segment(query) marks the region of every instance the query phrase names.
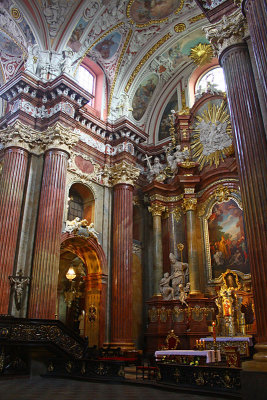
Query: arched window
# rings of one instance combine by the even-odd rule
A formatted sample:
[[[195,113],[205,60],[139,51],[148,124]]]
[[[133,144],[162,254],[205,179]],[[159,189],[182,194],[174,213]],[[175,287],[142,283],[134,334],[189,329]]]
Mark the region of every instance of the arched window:
[[[74,220],[74,218],[78,217],[81,219],[83,219],[84,206],[82,197],[76,192],[74,191],[70,191],[69,195],[70,199],[69,202],[68,215],[67,219],[70,221]]]
[[[95,87],[95,76],[86,68],[82,66],[81,65],[78,69],[77,75],[77,79],[80,86],[85,90],[94,96],[96,94],[94,93]],[[88,104],[91,106],[93,106],[93,101],[91,100]]]
[[[211,88],[224,92],[226,91],[225,79],[224,78],[223,69],[219,67],[216,67],[204,72],[199,78],[196,83],[195,89],[195,93],[204,92],[206,92]]]

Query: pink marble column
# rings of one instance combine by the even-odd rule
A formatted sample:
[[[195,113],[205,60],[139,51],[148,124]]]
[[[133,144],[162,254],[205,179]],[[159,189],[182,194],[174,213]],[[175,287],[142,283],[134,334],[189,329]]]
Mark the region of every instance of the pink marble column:
[[[0,180],[0,314],[7,314],[8,312],[10,292],[10,285],[8,277],[13,274],[14,263],[16,250],[19,226],[23,197],[25,181],[27,173],[28,152],[23,149],[16,147],[10,147],[5,150],[5,153],[3,159],[3,168]]]
[[[65,151],[53,149],[46,152],[45,157],[39,208],[32,274],[28,313],[28,318],[55,319],[58,274],[60,251],[60,235],[62,230],[62,226],[66,179],[68,155]]]
[[[140,172],[139,170],[123,160],[121,163],[115,164],[112,170],[114,190],[113,227],[112,233],[113,237],[112,285],[111,316],[111,345],[115,347],[120,347],[124,349],[128,349],[133,348],[132,317],[132,304],[133,300],[132,285],[133,229],[133,190],[134,182],[137,178]]]

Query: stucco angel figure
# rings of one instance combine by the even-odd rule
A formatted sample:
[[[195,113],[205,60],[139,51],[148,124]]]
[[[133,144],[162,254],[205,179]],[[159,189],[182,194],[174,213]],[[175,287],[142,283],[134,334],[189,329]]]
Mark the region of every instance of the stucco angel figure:
[[[97,242],[99,245],[98,237],[99,233],[95,230],[93,221],[92,223],[89,223],[91,224],[87,226],[87,229],[90,237],[91,235]]]
[[[203,120],[199,123],[198,127],[200,134],[199,140],[203,146],[203,155],[207,156],[217,150],[222,150],[226,147],[231,146],[232,142],[231,137],[227,133],[227,127],[228,121],[224,122],[217,121],[214,123],[210,121],[208,122]]]
[[[75,217],[74,220],[71,221],[67,220],[66,223],[65,232],[71,233],[73,232],[77,232],[79,228],[80,224],[79,226],[80,221],[81,221],[79,217]]]
[[[188,305],[186,301],[187,297],[188,297],[188,293],[190,289],[190,283],[187,283],[185,287],[184,286],[183,284],[179,284],[179,295],[178,299],[180,300],[182,304],[186,305],[188,308]]]
[[[184,285],[188,279],[188,265],[187,263],[183,263],[177,260],[173,253],[169,253],[169,258],[171,263],[172,273],[171,277],[170,277],[172,281],[172,287],[174,290],[174,296],[178,295],[179,291],[179,286],[181,283],[184,287]]]
[[[170,282],[171,278],[168,272],[166,272],[160,282],[160,293],[162,294],[163,300],[173,300],[174,298],[174,289],[170,286]]]
[[[73,69],[72,63],[73,65],[73,57],[74,53],[72,49],[69,47],[68,47],[62,52],[64,57],[61,63],[61,72],[64,73],[71,74],[71,73]]]
[[[34,45],[29,45],[28,48],[28,57],[25,64],[25,71],[29,72],[35,75],[37,71],[38,60],[40,52],[39,46],[36,44]]]

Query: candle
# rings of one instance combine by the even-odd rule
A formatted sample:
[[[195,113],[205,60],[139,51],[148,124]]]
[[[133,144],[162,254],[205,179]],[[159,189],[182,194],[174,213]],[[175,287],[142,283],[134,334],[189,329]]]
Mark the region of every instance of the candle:
[[[215,343],[216,341],[216,329],[215,325],[216,325],[215,321],[212,322],[213,332],[213,339]]]

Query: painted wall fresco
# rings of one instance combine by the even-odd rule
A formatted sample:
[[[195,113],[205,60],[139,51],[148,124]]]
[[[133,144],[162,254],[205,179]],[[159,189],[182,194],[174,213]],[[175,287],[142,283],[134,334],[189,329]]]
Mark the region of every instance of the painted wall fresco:
[[[243,217],[243,213],[235,201],[231,199],[229,201],[214,205],[212,212],[208,220],[209,239],[212,270],[212,278],[218,278],[227,268],[245,273],[250,273],[249,269],[247,249],[245,238]]]
[[[130,8],[130,15],[133,20],[138,24],[142,24],[147,23],[151,21],[158,20],[168,17],[172,12],[178,9],[181,3],[181,0],[134,0]]]
[[[170,121],[169,116],[172,110],[178,111],[178,103],[176,90],[175,92],[171,98],[165,109],[160,122],[158,138],[160,140],[164,139],[170,136],[169,130],[170,128]]]
[[[132,113],[133,117],[138,121],[142,118],[145,113],[146,110],[150,100],[151,99],[157,85],[159,79],[157,75],[156,74],[152,74],[142,81],[142,82],[137,89],[133,98],[132,105],[133,110]]]
[[[121,40],[121,34],[118,32],[113,32],[98,43],[94,46],[93,50],[98,52],[101,57],[105,60],[107,60],[113,57],[117,50],[120,44]]]

